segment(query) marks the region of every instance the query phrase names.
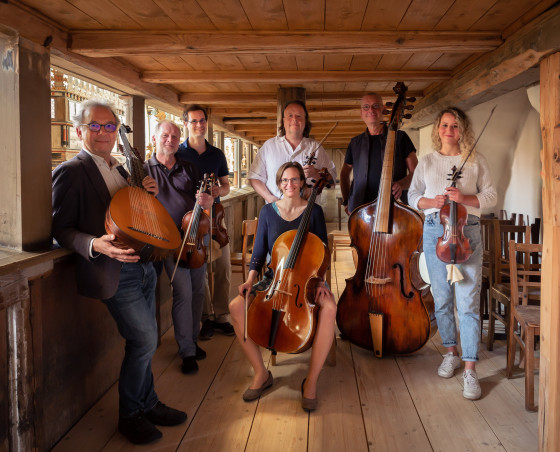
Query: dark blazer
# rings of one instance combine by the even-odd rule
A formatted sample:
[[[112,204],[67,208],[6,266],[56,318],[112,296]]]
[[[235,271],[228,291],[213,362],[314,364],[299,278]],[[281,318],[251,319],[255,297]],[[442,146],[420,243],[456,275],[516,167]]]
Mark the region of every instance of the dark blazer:
[[[76,266],[78,291],[82,296],[101,299],[107,299],[113,296],[116,292],[119,282],[121,263],[104,255],[100,255],[94,259],[89,258],[89,244],[92,239],[106,234],[104,224],[105,212],[111,201],[111,197],[103,178],[91,156],[83,150],[76,157],[59,165],[52,173],[53,236],[60,245],[76,252]]]

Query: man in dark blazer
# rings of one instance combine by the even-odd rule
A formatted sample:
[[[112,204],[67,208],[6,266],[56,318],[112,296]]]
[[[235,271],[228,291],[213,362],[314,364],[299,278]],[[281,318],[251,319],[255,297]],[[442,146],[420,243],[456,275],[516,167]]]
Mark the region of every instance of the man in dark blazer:
[[[159,439],[163,435],[154,425],[178,425],[186,420],[186,413],[168,407],[159,401],[154,389],[151,361],[157,347],[157,326],[155,318],[155,297],[156,275],[151,262],[140,263],[138,256],[133,249],[123,249],[113,246],[114,235],[106,235],[104,224],[105,213],[113,195],[120,189],[128,185],[124,170],[110,153],[115,144],[119,119],[110,105],[100,101],[86,101],[81,106],[81,110],[74,119],[77,133],[82,142],[82,150],[77,156],[57,167],[53,172],[53,235],[59,244],[76,252],[76,265],[78,292],[84,296],[103,300],[115,320],[120,333],[126,341],[125,354],[121,368],[119,383],[119,431],[133,443],[142,444]],[[144,189],[157,194],[157,185],[154,179],[146,177],[143,182]]]

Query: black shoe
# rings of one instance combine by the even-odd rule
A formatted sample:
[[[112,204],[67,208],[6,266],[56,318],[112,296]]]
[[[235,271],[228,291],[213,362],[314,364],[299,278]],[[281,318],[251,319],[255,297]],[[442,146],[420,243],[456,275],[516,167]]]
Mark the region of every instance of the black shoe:
[[[162,403],[163,402],[158,401],[156,405],[149,411],[145,413],[145,418],[153,424],[157,425],[168,426],[175,426],[183,423],[186,421],[187,417],[186,413],[169,407]]]
[[[119,418],[118,427],[118,431],[123,435],[131,442],[135,444],[147,444],[162,438],[162,433],[142,414],[140,413],[131,418]]]
[[[185,374],[192,374],[197,372],[198,370],[198,365],[194,356],[188,356],[190,357],[183,358],[182,367],[182,372]]]
[[[199,345],[195,343],[196,348],[195,359],[197,360],[201,360],[205,359],[207,355],[205,351],[198,346]]]
[[[212,324],[212,322],[210,319],[206,319],[202,324],[198,337],[201,340],[208,340],[213,336],[214,332]]]
[[[234,328],[229,322],[225,322],[221,323],[214,321],[212,324],[214,330],[217,330],[223,333],[224,335],[229,336],[234,336],[235,332]]]

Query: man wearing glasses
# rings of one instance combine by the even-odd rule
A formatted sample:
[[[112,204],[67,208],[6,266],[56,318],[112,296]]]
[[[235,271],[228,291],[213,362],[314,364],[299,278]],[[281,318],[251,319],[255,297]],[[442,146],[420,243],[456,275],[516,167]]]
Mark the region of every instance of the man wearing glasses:
[[[281,198],[281,193],[276,183],[276,174],[281,165],[289,161],[300,163],[303,167],[308,184],[319,178],[319,169],[326,167],[330,175],[330,187],[333,188],[336,177],[336,171],[334,163],[323,148],[314,140],[309,138],[311,124],[306,106],[303,102],[295,100],[287,103],[282,112],[283,121],[279,131],[279,135],[266,141],[257,154],[250,168],[248,175],[249,182],[258,194],[262,196],[268,204]],[[309,162],[311,154],[316,150],[317,151],[312,162]],[[309,189],[303,197],[308,198],[310,193]]]
[[[208,115],[206,109],[199,105],[195,104],[186,107],[183,117],[184,124],[188,132],[188,137],[179,147],[176,156],[191,163],[198,169],[200,174],[214,174],[217,178],[219,184],[212,187],[212,195],[217,203],[221,202],[219,196],[225,196],[230,193],[229,172],[226,159],[223,151],[209,143],[206,139]],[[229,321],[229,297],[231,274],[230,249],[229,243],[220,249],[221,254],[213,261],[214,289],[212,300],[206,284],[206,299],[202,314],[202,324],[198,339],[205,340],[211,339],[215,330],[232,337],[235,333],[233,327]],[[209,318],[213,310],[214,319]]]
[[[57,167],[52,174],[53,235],[59,244],[76,252],[77,285],[79,294],[86,297],[100,299],[105,303],[116,323],[120,333],[126,341],[124,358],[122,363],[119,381],[119,413],[118,430],[134,444],[145,444],[161,438],[162,434],[154,425],[179,425],[187,419],[186,413],[168,407],[159,401],[154,389],[151,361],[157,347],[158,336],[155,315],[155,298],[156,276],[152,262],[139,262],[140,258],[133,249],[123,249],[113,246],[114,235],[107,235],[104,226],[105,214],[113,195],[127,185],[126,172],[110,154],[116,143],[116,131],[119,125],[119,120],[112,106],[102,101],[86,101],[80,107],[79,113],[73,118],[78,136],[82,142],[82,150],[77,156]],[[152,177],[146,177],[143,181],[143,187],[154,194],[158,193],[157,183]]]
[[[361,98],[361,117],[367,127],[365,132],[351,139],[341,171],[340,178],[341,193],[345,210],[348,215],[357,207],[373,201],[377,198],[381,176],[387,132],[387,128],[383,122],[383,101],[380,95],[373,93],[368,93]],[[418,162],[414,145],[406,133],[399,130],[396,136],[396,144],[395,148],[392,193],[395,198],[407,203],[407,193],[413,174]],[[350,181],[352,171],[354,177],[351,185]]]

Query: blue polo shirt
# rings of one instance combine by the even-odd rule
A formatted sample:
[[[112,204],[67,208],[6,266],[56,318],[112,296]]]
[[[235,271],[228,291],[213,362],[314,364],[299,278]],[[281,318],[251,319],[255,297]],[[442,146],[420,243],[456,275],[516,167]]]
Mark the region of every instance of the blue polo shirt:
[[[159,192],[156,198],[161,202],[173,219],[180,231],[181,229],[181,222],[184,215],[188,212],[193,210],[196,200],[196,192],[201,178],[196,167],[189,162],[179,159],[177,161],[171,170],[157,160],[154,154],[144,165],[147,174],[155,179],[158,185]]]
[[[175,157],[188,161],[193,164],[198,170],[202,178],[205,173],[209,174],[213,173],[218,178],[229,176],[229,171],[226,158],[222,150],[212,145],[205,139],[206,151],[200,154],[193,148],[188,145],[188,138],[180,145]],[[219,202],[219,198],[217,198],[215,202]]]

